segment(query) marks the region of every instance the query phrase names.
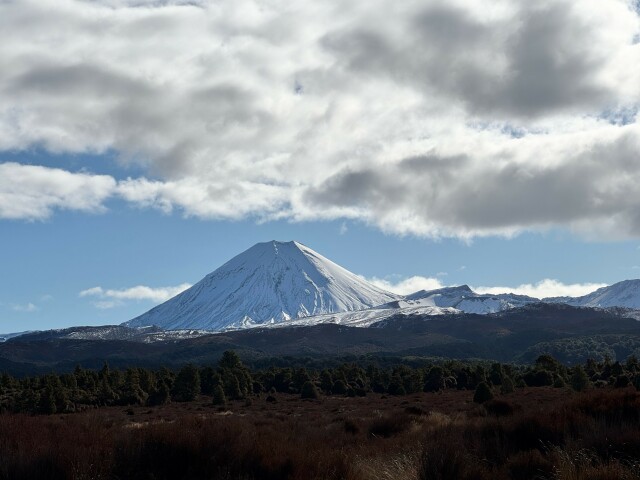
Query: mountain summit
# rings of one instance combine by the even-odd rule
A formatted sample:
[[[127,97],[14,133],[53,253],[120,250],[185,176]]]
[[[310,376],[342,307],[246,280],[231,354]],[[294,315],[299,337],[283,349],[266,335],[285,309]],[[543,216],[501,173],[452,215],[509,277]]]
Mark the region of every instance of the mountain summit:
[[[200,329],[217,331],[254,325],[279,323],[290,319],[322,314],[361,310],[389,302],[400,297],[377,287],[298,242],[284,242],[272,241],[257,244],[232,259],[187,290],[125,324],[132,327],[155,325],[165,329]]]

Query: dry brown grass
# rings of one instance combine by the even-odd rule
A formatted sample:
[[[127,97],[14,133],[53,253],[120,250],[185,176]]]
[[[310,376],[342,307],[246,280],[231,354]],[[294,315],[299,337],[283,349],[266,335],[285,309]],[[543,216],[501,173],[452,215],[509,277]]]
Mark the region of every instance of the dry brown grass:
[[[450,391],[395,397],[372,395],[362,398],[327,397],[306,402],[293,395],[276,394],[277,402],[269,404],[264,397],[249,402],[231,402],[224,411],[212,406],[206,396],[194,402],[153,407],[110,407],[67,415],[44,416],[0,415],[0,479],[20,480],[25,479],[232,479],[298,480],[439,479],[535,479],[588,480],[616,478],[638,478],[640,451],[640,395],[632,390],[612,390],[574,394],[562,389],[530,388],[501,398],[500,416],[472,403],[472,392]]]

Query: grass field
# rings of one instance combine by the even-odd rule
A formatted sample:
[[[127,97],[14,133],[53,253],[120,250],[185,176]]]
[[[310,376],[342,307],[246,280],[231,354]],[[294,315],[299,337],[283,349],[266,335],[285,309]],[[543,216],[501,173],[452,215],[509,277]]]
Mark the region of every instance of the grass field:
[[[634,389],[600,390],[577,394],[562,388],[524,388],[481,406],[472,402],[473,392],[452,390],[395,397],[372,394],[365,397],[323,397],[318,400],[302,400],[297,395],[278,394],[229,403],[226,407],[212,406],[208,396],[188,403],[174,403],[157,407],[105,407],[67,415],[35,416],[11,414],[0,415],[0,479],[322,479],[535,479],[599,479],[640,478],[640,395]]]

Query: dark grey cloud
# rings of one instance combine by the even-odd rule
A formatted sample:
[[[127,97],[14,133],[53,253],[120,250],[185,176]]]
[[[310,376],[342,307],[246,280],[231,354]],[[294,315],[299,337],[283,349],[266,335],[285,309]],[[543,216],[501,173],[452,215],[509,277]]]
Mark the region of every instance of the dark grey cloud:
[[[401,35],[396,32],[373,28],[362,30],[343,29],[328,34],[324,39],[324,46],[339,58],[347,68],[365,75],[385,75],[403,82],[428,95],[446,95],[454,102],[461,102],[472,114],[503,117],[536,117],[559,111],[582,109],[597,111],[605,106],[615,97],[615,93],[599,82],[597,75],[605,68],[607,59],[602,53],[593,50],[590,25],[578,15],[573,1],[553,2],[515,2],[516,12],[510,17],[488,22],[474,17],[460,7],[438,5],[424,9],[414,18],[408,18]]]
[[[139,178],[121,179],[10,164],[0,165],[15,180],[0,182],[0,218],[43,219],[62,209],[102,212],[108,198],[120,197],[133,205],[207,219],[238,218],[309,220],[345,218],[363,220],[390,232],[432,236],[463,236],[504,234],[556,225],[609,236],[638,231],[637,164],[640,46],[634,39],[640,32],[640,19],[628,0],[463,1],[447,0],[286,2],[249,0],[186,2],[179,0],[25,0],[0,4],[0,151],[18,151],[35,147],[58,153],[109,152],[123,167],[118,176],[141,171]],[[49,175],[57,181],[39,188]]]
[[[502,159],[479,158],[470,156],[444,157],[436,155],[409,158],[390,165],[339,172],[306,193],[305,202],[327,208],[344,209],[355,206],[366,212],[370,222],[385,224],[390,219],[412,217],[416,230],[422,225],[439,225],[443,232],[467,232],[472,235],[516,229],[534,229],[573,224],[583,226],[583,222],[601,222],[616,214],[619,235],[640,235],[640,195],[633,186],[640,181],[640,161],[638,136],[629,133],[609,143],[583,149],[548,165],[536,164],[535,158],[525,162],[517,161],[508,154]]]

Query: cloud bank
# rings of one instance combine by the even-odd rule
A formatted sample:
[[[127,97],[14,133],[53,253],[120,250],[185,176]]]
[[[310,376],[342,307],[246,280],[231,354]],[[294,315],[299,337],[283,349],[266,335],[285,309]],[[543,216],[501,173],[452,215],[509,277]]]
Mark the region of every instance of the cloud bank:
[[[575,297],[583,296],[607,285],[600,283],[589,283],[569,284],[553,279],[545,279],[532,284],[523,284],[516,286],[497,286],[493,287],[475,286],[470,287],[474,292],[482,294],[492,294],[513,293],[541,299],[549,297],[562,297],[566,296]],[[389,280],[374,278],[368,280],[382,288],[397,294],[406,295],[422,290],[433,290],[447,287],[437,278],[414,276],[394,282]]]
[[[146,174],[132,179],[77,171],[9,163],[0,164],[0,219],[46,220],[57,210],[104,212],[110,199],[123,199],[133,206],[206,219],[358,220],[395,234],[467,238],[560,227],[598,238],[640,237],[640,125],[637,112],[640,105],[640,16],[632,0],[451,1],[361,2],[210,1],[28,0],[0,3],[0,151],[11,152],[37,148],[58,154],[115,152],[121,167],[134,166]]]
[[[140,285],[125,289],[104,289],[99,286],[84,290],[79,293],[79,297],[91,297],[100,299],[94,303],[97,308],[108,309],[123,305],[127,301],[148,301],[156,303],[161,303],[171,298],[185,290],[191,287],[191,284],[184,283],[180,285],[171,287],[160,287],[156,288]]]

